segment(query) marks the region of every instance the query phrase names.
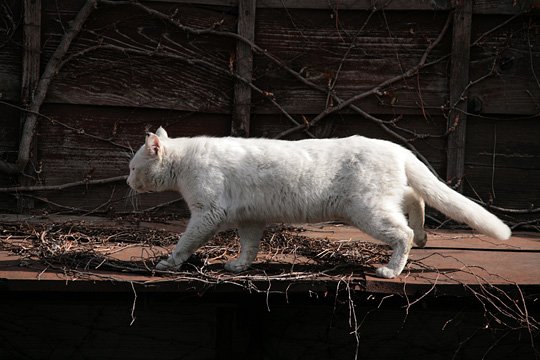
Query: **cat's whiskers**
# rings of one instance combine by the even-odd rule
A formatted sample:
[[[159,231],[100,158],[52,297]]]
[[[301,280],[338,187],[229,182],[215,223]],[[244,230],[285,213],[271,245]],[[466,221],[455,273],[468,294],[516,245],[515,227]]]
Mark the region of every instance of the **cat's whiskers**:
[[[125,202],[125,206],[127,209],[128,205],[128,201],[131,206],[133,210],[138,211],[140,206],[140,199],[139,195],[136,191],[129,187]]]

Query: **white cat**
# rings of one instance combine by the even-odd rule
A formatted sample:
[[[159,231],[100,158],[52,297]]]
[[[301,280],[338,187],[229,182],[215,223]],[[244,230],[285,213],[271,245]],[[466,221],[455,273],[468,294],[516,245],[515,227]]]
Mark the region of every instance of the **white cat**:
[[[195,137],[191,138],[170,138],[161,126],[155,134],[148,132],[145,144],[137,151],[130,163],[129,186],[138,192],[149,192],[170,190],[179,191],[189,206],[191,218],[173,253],[157,265],[158,270],[177,269],[199,247],[219,230],[237,226],[241,244],[240,257],[224,265],[227,270],[239,272],[247,269],[255,259],[259,249],[259,244],[265,225],[274,222],[316,222],[332,220],[343,220],[390,245],[393,253],[388,264],[377,269],[376,275],[386,278],[394,278],[402,272],[413,244],[422,247],[427,243],[424,228],[424,201],[448,216],[496,239],[509,239],[511,230],[498,218],[439,181],[411,152],[391,142],[356,136],[339,139],[324,139],[292,141],[261,139]]]

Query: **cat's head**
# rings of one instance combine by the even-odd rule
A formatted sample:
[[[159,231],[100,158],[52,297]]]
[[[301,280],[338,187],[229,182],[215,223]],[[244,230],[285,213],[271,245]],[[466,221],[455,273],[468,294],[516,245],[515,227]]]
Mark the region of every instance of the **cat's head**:
[[[134,190],[138,192],[149,192],[166,190],[166,183],[163,172],[163,158],[166,152],[165,148],[168,137],[167,132],[160,126],[155,134],[150,132],[147,133],[145,143],[135,154],[129,163],[130,173],[127,180],[127,184]]]

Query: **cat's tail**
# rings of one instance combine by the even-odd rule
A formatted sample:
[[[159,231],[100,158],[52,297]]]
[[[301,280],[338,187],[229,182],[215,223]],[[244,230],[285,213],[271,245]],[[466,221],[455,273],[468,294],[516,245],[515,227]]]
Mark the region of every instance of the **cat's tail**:
[[[511,234],[510,228],[494,215],[489,212],[479,205],[468,199],[464,196],[450,188],[429,171],[430,170],[412,154],[407,160],[405,166],[407,178],[410,186],[421,195],[428,205],[430,205],[456,221],[464,223],[468,225],[472,228],[484,234],[499,240],[506,240],[510,238]]]

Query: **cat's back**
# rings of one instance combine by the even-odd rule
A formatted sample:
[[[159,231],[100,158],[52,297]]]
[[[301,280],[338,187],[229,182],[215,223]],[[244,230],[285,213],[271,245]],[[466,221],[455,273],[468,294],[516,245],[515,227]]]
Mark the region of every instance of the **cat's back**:
[[[230,163],[267,163],[271,162],[290,163],[303,163],[316,162],[320,163],[347,161],[351,159],[366,161],[374,161],[396,159],[409,152],[404,148],[392,142],[355,135],[344,138],[306,139],[293,141],[262,138],[212,137],[203,136],[188,138],[181,138],[175,139],[186,152],[193,156],[213,162]]]

